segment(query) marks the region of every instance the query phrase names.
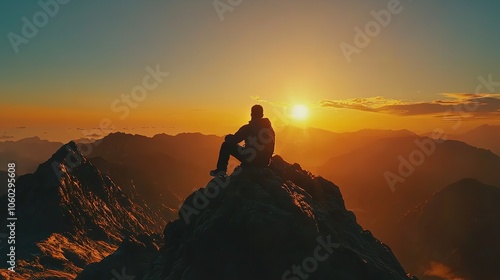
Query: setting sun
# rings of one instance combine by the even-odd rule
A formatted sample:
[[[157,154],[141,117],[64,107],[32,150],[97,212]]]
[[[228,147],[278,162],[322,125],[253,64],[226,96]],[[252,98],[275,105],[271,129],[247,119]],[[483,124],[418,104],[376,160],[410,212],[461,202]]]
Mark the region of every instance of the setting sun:
[[[309,114],[309,111],[307,107],[303,105],[296,105],[292,107],[291,113],[291,117],[297,120],[303,120],[307,118]]]

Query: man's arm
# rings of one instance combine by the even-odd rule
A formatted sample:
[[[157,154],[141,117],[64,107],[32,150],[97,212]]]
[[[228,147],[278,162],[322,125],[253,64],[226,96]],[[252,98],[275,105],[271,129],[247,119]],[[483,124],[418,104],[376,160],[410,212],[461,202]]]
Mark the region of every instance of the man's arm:
[[[248,125],[244,125],[233,135],[234,134],[230,134],[225,137],[225,141],[229,143],[236,143],[236,144],[241,142],[247,138],[249,134],[249,129]]]

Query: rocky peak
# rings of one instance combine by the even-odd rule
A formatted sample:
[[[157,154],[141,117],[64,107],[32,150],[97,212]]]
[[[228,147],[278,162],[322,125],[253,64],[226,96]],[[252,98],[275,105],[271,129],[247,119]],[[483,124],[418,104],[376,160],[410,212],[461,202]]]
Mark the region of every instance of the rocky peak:
[[[16,248],[18,258],[24,260],[18,269],[21,274],[30,275],[38,275],[39,270],[50,266],[54,271],[63,271],[74,278],[87,264],[98,261],[111,252],[120,244],[124,237],[142,234],[152,234],[162,231],[163,219],[145,205],[133,200],[106,175],[102,174],[81,152],[75,142],[69,142],[54,153],[50,159],[40,165],[35,173],[20,176],[16,183],[16,216],[19,221],[16,226],[17,238],[22,241]],[[2,204],[7,208],[7,196],[2,196]],[[0,218],[6,222],[7,218],[5,212]]]
[[[179,219],[168,224],[164,230],[165,244],[160,255],[150,267],[144,278],[148,280],[203,279],[364,279],[409,279],[389,248],[373,237],[369,231],[365,231],[357,224],[353,213],[346,210],[338,187],[326,180],[301,169],[298,164],[291,165],[275,155],[269,168],[245,167],[236,169],[228,178],[215,178],[205,187],[195,192],[186,199],[179,212]]]

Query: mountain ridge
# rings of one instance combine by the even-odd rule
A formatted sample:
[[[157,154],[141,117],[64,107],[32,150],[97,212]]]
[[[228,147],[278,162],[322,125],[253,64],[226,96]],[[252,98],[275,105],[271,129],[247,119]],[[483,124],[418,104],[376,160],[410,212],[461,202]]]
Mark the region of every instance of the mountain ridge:
[[[113,252],[126,237],[144,234],[152,239],[162,229],[164,222],[159,215],[137,201],[133,201],[129,196],[106,175],[104,175],[83,156],[74,142],[69,142],[58,150],[32,174],[21,175],[16,182],[16,242],[16,256],[19,261],[16,270],[18,277],[60,277],[57,279],[73,279],[86,265],[100,260]],[[7,195],[0,198],[1,204],[7,208]],[[1,212],[0,220],[7,221],[7,213]],[[5,252],[7,244],[2,243],[0,249]],[[5,255],[1,255],[0,261],[5,261]]]

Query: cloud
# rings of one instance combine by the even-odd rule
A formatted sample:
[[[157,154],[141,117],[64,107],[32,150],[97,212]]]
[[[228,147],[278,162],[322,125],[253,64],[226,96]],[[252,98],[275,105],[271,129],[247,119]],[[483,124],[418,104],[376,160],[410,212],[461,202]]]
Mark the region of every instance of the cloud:
[[[110,130],[110,131],[114,130],[114,128],[108,127],[95,127],[91,129],[94,130]]]
[[[0,135],[0,140],[2,140],[13,139],[14,137],[15,136],[7,135]]]
[[[85,136],[92,138],[102,137],[103,135],[98,134],[96,133],[92,133],[94,134],[87,135]]]
[[[28,128],[24,126],[21,126],[17,127],[14,128],[18,129],[24,129]]]
[[[350,109],[371,112],[390,114],[402,116],[432,115],[436,116],[451,115],[460,115],[461,118],[474,117],[482,117],[487,118],[496,117],[500,117],[500,96],[493,94],[478,94],[456,93],[447,93],[441,95],[446,99],[442,100],[436,100],[428,102],[417,102],[392,99],[388,99],[380,96],[376,97],[338,100],[324,100],[320,102],[320,107],[325,107],[341,109]]]
[[[328,107],[340,109],[351,109],[372,112],[378,112],[380,108],[382,108],[385,106],[394,106],[404,104],[404,102],[400,100],[392,99],[387,99],[378,95],[377,97],[361,98],[348,99],[338,100],[324,100],[320,102],[320,107]]]
[[[424,273],[424,275],[431,276],[435,276],[439,277],[443,279],[458,280],[465,280],[465,279],[458,276],[453,273],[451,268],[441,263],[437,262],[431,262],[430,266]]]

